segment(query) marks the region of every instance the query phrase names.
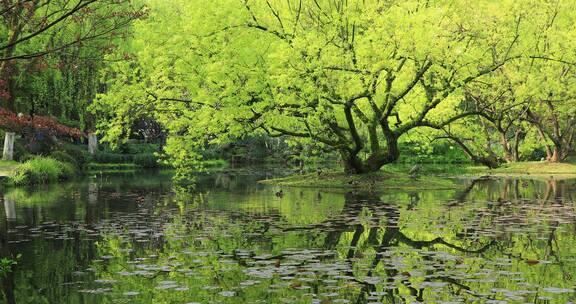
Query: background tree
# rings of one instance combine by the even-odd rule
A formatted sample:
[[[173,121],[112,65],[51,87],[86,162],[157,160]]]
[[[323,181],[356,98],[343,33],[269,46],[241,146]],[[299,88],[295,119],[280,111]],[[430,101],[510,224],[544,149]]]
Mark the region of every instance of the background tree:
[[[0,0],[0,11],[2,22],[0,26],[0,94],[4,106],[12,110],[30,112],[38,111],[44,114],[56,114],[68,120],[81,121],[83,116],[79,112],[87,107],[87,101],[94,96],[97,87],[98,69],[102,67],[102,55],[113,50],[119,38],[125,36],[127,27],[133,20],[143,17],[145,12],[130,0],[112,1],[81,0],[73,1],[48,0]],[[76,112],[68,116],[70,111]]]
[[[544,147],[549,161],[564,161],[573,148],[575,123],[574,111],[576,104],[574,97],[574,65],[576,61],[570,46],[574,43],[574,3],[567,1],[532,3],[530,8],[521,6],[518,11],[516,43],[517,47],[523,50],[524,56],[508,63],[496,72],[474,81],[466,86],[466,97],[483,114],[477,119],[467,119],[453,124],[449,130],[445,129],[443,136],[457,143],[476,162],[493,167],[502,162],[511,162],[520,160],[522,150],[528,152],[524,159],[528,158],[535,147]]]

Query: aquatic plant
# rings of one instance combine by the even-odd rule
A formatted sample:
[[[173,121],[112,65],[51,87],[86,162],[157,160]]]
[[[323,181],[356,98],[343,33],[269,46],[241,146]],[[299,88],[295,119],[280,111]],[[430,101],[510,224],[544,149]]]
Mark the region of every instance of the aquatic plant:
[[[4,278],[8,273],[12,272],[12,268],[18,263],[16,261],[9,258],[1,258],[0,261],[0,278]]]

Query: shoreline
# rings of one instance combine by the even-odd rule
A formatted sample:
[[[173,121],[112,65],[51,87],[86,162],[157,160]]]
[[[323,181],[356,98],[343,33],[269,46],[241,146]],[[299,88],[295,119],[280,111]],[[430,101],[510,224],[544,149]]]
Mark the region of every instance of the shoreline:
[[[449,170],[455,165],[423,165],[422,173],[415,178],[402,171],[409,171],[410,164],[393,164],[384,168],[378,172],[359,175],[349,175],[336,171],[330,171],[319,175],[315,173],[301,174],[295,174],[280,178],[276,178],[258,181],[258,183],[271,186],[290,187],[335,189],[380,190],[396,189],[401,190],[443,190],[458,189],[458,184],[452,180],[460,178],[478,178],[482,177],[527,179],[536,180],[548,180],[552,179],[561,180],[576,179],[576,164],[567,163],[520,162],[511,164],[506,164],[499,168],[493,169],[475,166],[461,166],[453,170]],[[449,169],[445,171],[438,170],[437,167]]]

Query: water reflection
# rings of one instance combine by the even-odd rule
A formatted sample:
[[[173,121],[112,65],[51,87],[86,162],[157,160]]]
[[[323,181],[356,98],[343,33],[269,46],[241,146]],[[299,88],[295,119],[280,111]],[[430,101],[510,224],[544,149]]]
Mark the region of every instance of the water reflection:
[[[14,201],[10,199],[11,198],[5,196],[3,200],[4,202],[4,207],[6,216],[6,220],[11,221],[16,220],[16,214],[15,205]]]
[[[202,176],[195,192],[185,192],[171,187],[168,176],[155,174],[94,179],[56,189],[28,190],[5,194],[0,236],[2,257],[24,254],[14,274],[3,279],[3,290],[9,303],[307,303],[502,302],[565,303],[575,300],[576,232],[574,202],[575,180],[530,180],[482,178],[460,181],[461,188],[450,191],[421,191],[378,193],[335,193],[309,189],[284,189],[281,198],[274,195],[278,189],[258,185],[254,182],[264,176],[255,172],[227,173]]]

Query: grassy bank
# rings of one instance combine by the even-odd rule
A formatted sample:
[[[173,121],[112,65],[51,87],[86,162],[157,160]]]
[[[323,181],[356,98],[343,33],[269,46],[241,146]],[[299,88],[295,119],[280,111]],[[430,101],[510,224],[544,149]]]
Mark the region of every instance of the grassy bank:
[[[470,176],[481,175],[504,176],[516,176],[520,177],[533,176],[544,176],[549,177],[550,175],[567,176],[573,175],[576,179],[576,164],[572,163],[560,163],[538,162],[522,162],[507,164],[495,169],[490,169],[484,166],[480,166],[461,164],[422,164],[421,175],[452,176]],[[388,164],[383,169],[384,171],[403,174],[410,171],[414,164]]]
[[[560,163],[538,162],[520,162],[516,163],[506,164],[496,169],[489,170],[484,167],[483,172],[487,173],[494,176],[515,176],[519,177],[548,178],[551,176],[569,178],[576,178],[576,164],[570,163]]]
[[[380,191],[388,189],[415,190],[454,189],[458,186],[449,179],[428,176],[424,178],[412,178],[406,174],[391,172],[381,171],[375,173],[360,175],[347,175],[343,173],[335,172],[331,172],[323,173],[319,175],[315,173],[293,175],[288,177],[258,181],[262,184],[290,187],[332,188],[333,189],[353,189],[373,191]]]
[[[53,183],[59,181],[66,180],[76,175],[76,169],[72,164],[64,162],[48,157],[35,157],[25,162],[19,164],[8,174],[7,184],[20,186],[23,185],[29,185]]]
[[[554,177],[559,179],[564,178],[576,178],[576,163],[522,162],[518,163],[506,164],[499,168],[493,169],[479,166],[461,165],[447,165],[441,164],[423,165],[421,171],[421,178],[412,178],[407,174],[414,165],[404,164],[393,164],[385,166],[380,172],[363,175],[348,175],[335,171],[330,172],[319,175],[315,173],[309,174],[296,174],[288,177],[259,181],[264,184],[288,187],[302,187],[369,190],[401,189],[403,190],[452,189],[457,187],[451,180],[442,177],[501,176],[538,179]]]

